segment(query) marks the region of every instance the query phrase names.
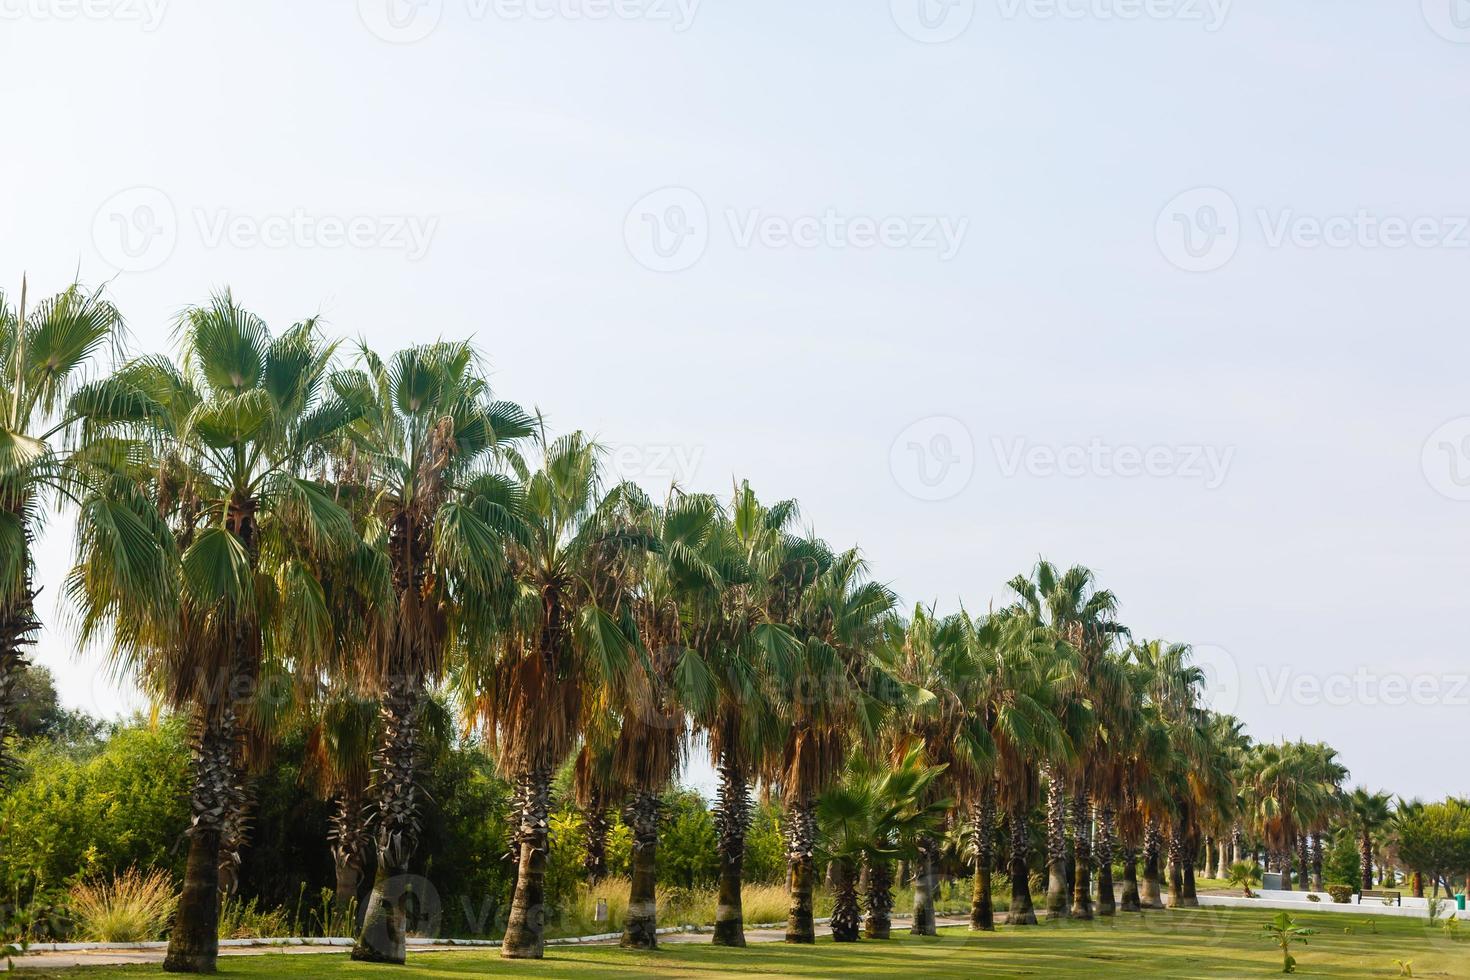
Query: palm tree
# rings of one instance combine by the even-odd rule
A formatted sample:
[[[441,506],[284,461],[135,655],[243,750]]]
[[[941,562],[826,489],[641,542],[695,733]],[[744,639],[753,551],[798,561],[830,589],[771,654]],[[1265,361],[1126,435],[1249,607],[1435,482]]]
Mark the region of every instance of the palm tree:
[[[844,782],[825,790],[817,803],[818,852],[829,861],[834,884],[833,937],[836,942],[858,941],[861,910],[859,898],[859,868],[890,862],[896,854],[917,851],[919,837],[935,831],[953,801],[935,798],[934,785],[946,767],[925,765],[922,747],[914,747],[894,766],[881,768],[855,754]]]
[[[77,284],[29,309],[24,278],[17,310],[0,291],[0,780],[12,766],[7,749],[20,710],[20,680],[27,666],[25,652],[40,628],[34,609],[33,550],[46,500],[60,496],[69,478],[68,458],[53,443],[74,428],[75,418],[66,401],[84,375],[89,361],[102,349],[118,341],[124,328],[121,316],[100,290],[89,293]]]
[[[72,406],[86,421],[79,465],[85,469],[75,564],[67,591],[80,608],[84,639],[111,630],[113,658],[169,704],[194,716],[194,786],[184,887],[164,969],[179,972],[213,972],[216,956],[220,865],[235,862],[249,797],[245,784],[243,738],[266,729],[258,714],[270,707],[255,696],[264,664],[308,655],[334,643],[333,624],[315,569],[353,551],[360,545],[349,515],[335,503],[329,487],[302,474],[320,460],[354,414],[352,406],[325,391],[333,347],[322,342],[314,321],[307,320],[273,338],[265,323],[223,293],[180,317],[183,371],[161,358],[137,360],[78,392]]]
[[[1389,823],[1393,812],[1391,795],[1383,792],[1371,792],[1364,787],[1356,787],[1347,797],[1346,806],[1350,819],[1350,824],[1359,841],[1361,881],[1362,890],[1370,890],[1373,885],[1373,843],[1375,835],[1379,834]]]
[[[866,580],[866,566],[855,549],[835,555],[815,543],[808,553],[814,575],[796,610],[794,633],[801,639],[799,659],[781,680],[779,693],[790,729],[775,772],[786,806],[791,904],[785,941],[792,943],[814,943],[813,900],[815,881],[815,806],[818,796],[840,776],[852,738],[873,739],[880,720],[881,706],[872,693],[877,666],[874,655],[883,620],[896,600],[885,586]]]
[[[381,707],[374,701],[353,695],[349,690],[330,694],[316,708],[307,730],[306,759],[302,776],[318,797],[332,803],[329,836],[334,868],[333,912],[340,919],[353,910],[373,840],[367,821],[367,795],[371,778],[371,761]]]
[[[578,432],[550,441],[539,433],[540,465],[534,469],[516,452],[506,454],[521,488],[518,526],[509,543],[508,567],[513,580],[507,615],[493,646],[494,657],[479,660],[479,706],[483,719],[496,734],[499,766],[514,782],[517,792],[516,834],[519,840],[518,872],[502,949],[505,958],[541,958],[544,948],[544,895],[551,774],[577,746],[587,693],[606,687],[618,688],[636,664],[639,645],[634,618],[634,583],[645,553],[656,543],[629,519],[629,501],[643,495],[635,488],[621,484],[604,493],[600,468],[601,449]]]
[[[1045,626],[1076,651],[1078,659],[1078,688],[1060,703],[1072,750],[1063,758],[1055,760],[1048,774],[1048,824],[1049,866],[1048,915],[1092,918],[1091,883],[1092,802],[1089,780],[1100,747],[1097,739],[1109,720],[1096,716],[1118,702],[1119,672],[1107,655],[1115,639],[1128,632],[1116,619],[1117,599],[1111,591],[1097,589],[1092,571],[1077,565],[1062,573],[1045,559],[1039,561],[1030,578],[1018,575],[1008,584],[1017,597],[1017,608]],[[1076,874],[1068,910],[1065,842],[1066,802],[1070,790]]]
[[[441,677],[452,642],[479,643],[504,591],[506,537],[512,533],[520,497],[513,482],[491,469],[496,456],[513,440],[529,434],[529,418],[515,405],[492,400],[469,343],[440,342],[403,349],[385,363],[366,348],[359,350],[359,368],[336,378],[335,389],[357,415],[339,447],[345,483],[376,550],[377,572],[389,581],[388,596],[364,637],[368,674],[382,704],[371,803],[377,870],[353,958],[362,961],[404,963],[406,915],[396,892],[418,843],[419,823],[418,757],[426,686]]]

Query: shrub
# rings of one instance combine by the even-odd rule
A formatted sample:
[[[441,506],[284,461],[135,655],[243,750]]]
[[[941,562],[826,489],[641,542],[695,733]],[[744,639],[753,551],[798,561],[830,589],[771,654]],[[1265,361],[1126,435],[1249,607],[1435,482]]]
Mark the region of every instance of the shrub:
[[[1353,889],[1346,885],[1331,885],[1326,889],[1336,904],[1349,904],[1354,893]]]
[[[109,880],[78,883],[70,891],[70,903],[79,936],[87,940],[102,942],[142,942],[156,939],[162,934],[178,902],[171,878],[166,871],[155,870],[145,874],[133,867]]]
[[[257,899],[252,899],[247,902],[239,898],[230,898],[222,902],[219,915],[218,934],[220,939],[246,939],[279,938],[289,936],[294,932],[290,917],[284,907],[262,910]]]

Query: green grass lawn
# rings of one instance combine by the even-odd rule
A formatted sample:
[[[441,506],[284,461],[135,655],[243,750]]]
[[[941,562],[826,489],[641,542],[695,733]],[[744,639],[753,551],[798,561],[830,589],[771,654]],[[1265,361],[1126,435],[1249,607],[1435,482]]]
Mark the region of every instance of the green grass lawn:
[[[654,953],[638,953],[607,947],[550,947],[543,962],[508,963],[493,952],[412,952],[408,969],[353,965],[345,955],[270,954],[220,959],[222,976],[413,977],[454,977],[478,974],[553,978],[644,977],[782,976],[859,977],[871,976],[946,977],[1011,976],[1114,978],[1226,978],[1280,975],[1280,953],[1259,936],[1266,911],[1210,909],[1187,912],[1154,912],[1089,923],[1071,922],[978,935],[951,928],[936,939],[915,939],[904,934],[893,941],[839,946],[823,939],[815,948],[760,943],[743,950],[717,949],[704,944],[668,944]],[[1300,977],[1399,977],[1395,959],[1412,961],[1413,977],[1470,977],[1470,936],[1457,940],[1416,920],[1384,918],[1369,926],[1369,917],[1303,913],[1297,923],[1320,929],[1307,946],[1294,948]],[[163,975],[155,968],[94,968],[49,976],[134,977]],[[21,976],[42,976],[28,969]]]

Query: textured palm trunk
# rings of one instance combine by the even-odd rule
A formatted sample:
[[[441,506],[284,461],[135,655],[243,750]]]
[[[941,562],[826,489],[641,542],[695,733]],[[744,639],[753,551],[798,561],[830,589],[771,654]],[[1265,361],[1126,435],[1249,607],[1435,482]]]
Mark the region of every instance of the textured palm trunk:
[[[1091,920],[1093,916],[1093,905],[1091,895],[1091,807],[1088,793],[1085,788],[1080,788],[1072,800],[1072,819],[1074,835],[1075,870],[1071,916],[1081,920]]]
[[[995,927],[992,891],[992,874],[994,855],[995,790],[993,781],[987,779],[973,812],[975,863],[971,909],[970,929],[974,931],[993,931]]]
[[[34,614],[34,594],[27,574],[27,581],[20,591],[18,600],[0,609],[0,780],[4,779],[16,763],[10,753],[10,743],[16,729],[20,707],[19,681],[27,666],[26,648],[34,644],[40,625]]]
[[[249,816],[253,801],[247,782],[248,777],[243,759],[237,753],[237,757],[232,759],[230,784],[226,797],[225,813],[221,825],[218,861],[218,886],[222,899],[234,898],[239,891],[239,872],[244,848],[248,840]]]
[[[798,799],[791,804],[788,815],[788,887],[790,899],[787,931],[784,939],[788,943],[809,944],[815,942],[814,907],[815,866],[814,857],[815,823],[813,802],[809,799]]]
[[[893,865],[887,860],[870,856],[865,861],[866,886],[865,890],[866,904],[865,936],[870,939],[889,939],[891,935],[891,916],[893,905],[893,886],[894,878]]]
[[[1293,870],[1293,858],[1291,846],[1288,842],[1286,849],[1279,854],[1279,869],[1282,875],[1282,890],[1289,891],[1293,890],[1292,880]]]
[[[914,864],[915,872],[913,898],[913,912],[910,935],[927,936],[938,935],[934,907],[934,890],[936,883],[936,843],[930,835],[922,834],[917,841],[917,854]]]
[[[861,921],[861,914],[856,869],[850,859],[836,858],[830,864],[834,903],[831,921],[831,929],[834,942],[845,943],[858,941]]]
[[[1010,859],[1011,897],[1006,923],[1013,926],[1037,925],[1037,919],[1030,894],[1028,861],[1029,847],[1025,808],[1019,804],[1013,804],[1009,817],[1011,861]]]
[[[658,831],[659,799],[648,791],[637,791],[625,811],[625,819],[632,832],[631,878],[629,898],[621,944],[624,948],[657,949],[656,863]]]
[[[606,848],[610,825],[602,792],[594,787],[589,803],[584,812],[584,826],[586,841],[583,865],[586,880],[589,885],[596,885],[607,877]]]
[[[374,882],[351,958],[358,961],[403,964],[406,959],[407,919],[405,905],[411,890],[401,886],[416,846],[419,830],[417,777],[419,716],[421,709],[421,692],[416,681],[403,675],[390,678],[381,709],[382,725],[381,742],[375,755],[376,775],[372,792],[374,799],[373,832],[377,863]]]
[[[1310,890],[1309,874],[1310,866],[1309,845],[1306,835],[1299,835],[1297,843],[1297,852],[1299,872],[1298,877],[1298,884],[1302,890]]]
[[[542,958],[544,952],[545,906],[545,878],[548,847],[548,814],[550,799],[550,771],[543,766],[524,772],[518,780],[520,787],[520,807],[517,817],[517,838],[519,842],[518,871],[501,951],[502,958],[514,959]]]
[[[1098,877],[1097,915],[1112,916],[1116,914],[1117,908],[1112,869],[1114,844],[1114,812],[1110,802],[1105,802],[1098,808],[1096,854]]]
[[[1048,779],[1048,789],[1046,806],[1047,832],[1048,884],[1046,907],[1048,917],[1053,920],[1067,917],[1069,910],[1069,893],[1067,869],[1067,844],[1065,832],[1066,801],[1059,777],[1052,772]]]
[[[1119,907],[1122,912],[1141,912],[1142,906],[1137,869],[1137,853],[1135,849],[1125,845],[1123,849],[1123,884]]]
[[[744,947],[746,943],[743,927],[743,860],[750,813],[750,797],[744,773],[727,754],[722,754],[719,767],[719,784],[714,815],[717,829],[720,866],[719,894],[712,942],[718,946]]]
[[[1160,909],[1165,907],[1162,898],[1162,877],[1161,870],[1162,838],[1157,820],[1150,819],[1145,829],[1144,846],[1144,869],[1143,890],[1141,903],[1144,908]]]
[[[1322,835],[1318,833],[1311,836],[1311,862],[1312,890],[1318,892],[1324,891],[1323,878],[1323,864],[1324,856],[1323,852]]]
[[[348,790],[337,795],[331,820],[330,838],[335,874],[333,912],[341,918],[353,907],[361,883],[365,859],[370,842],[370,836],[363,822],[363,801],[360,792]]]
[[[1199,903],[1197,897],[1194,862],[1191,854],[1185,861],[1183,866],[1182,897],[1181,903],[1183,907],[1198,907]]]
[[[1366,830],[1361,834],[1359,844],[1361,888],[1366,891],[1372,889],[1372,865],[1373,848],[1370,834]],[[1419,888],[1422,894],[1422,883]]]
[[[1229,864],[1233,864],[1245,860],[1244,839],[1243,832],[1239,826],[1235,824],[1232,828],[1230,840],[1231,853],[1230,855]]]
[[[1184,907],[1184,859],[1185,851],[1182,833],[1174,829],[1170,834],[1168,847],[1170,894],[1167,907],[1174,908]]]
[[[234,713],[229,706],[215,713],[205,706],[196,722],[193,751],[193,783],[190,802],[192,818],[183,887],[163,966],[166,972],[215,973],[218,950],[219,882],[219,852],[225,801],[231,783],[236,740]]]

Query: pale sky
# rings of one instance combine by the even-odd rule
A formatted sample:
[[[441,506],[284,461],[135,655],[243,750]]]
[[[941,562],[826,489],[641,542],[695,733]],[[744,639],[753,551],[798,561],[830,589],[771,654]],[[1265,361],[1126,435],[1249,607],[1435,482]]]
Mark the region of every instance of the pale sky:
[[[315,4],[277,0],[0,0],[0,76],[7,149],[0,157],[0,282],[13,295],[26,271],[34,294],[110,279],[140,352],[166,349],[174,314],[224,285],[278,328],[318,312],[335,332],[379,347],[472,333],[493,367],[499,392],[617,446],[617,469],[657,491],[670,481],[720,493],[747,476],[764,498],[799,497],[808,524],[837,545],[858,544],[905,601],[982,609],[1039,556],[1093,567],[1138,636],[1193,642],[1218,673],[1217,705],[1240,713],[1257,739],[1304,736],[1337,745],[1355,781],[1409,795],[1470,794],[1462,757],[1470,740],[1465,581],[1470,559],[1470,398],[1464,285],[1470,256],[1470,5],[1460,0],[808,0],[369,0]],[[91,654],[77,654],[56,594],[68,560],[70,515],[60,516],[41,547],[42,662],[57,672],[67,704],[112,714],[131,703]]]

